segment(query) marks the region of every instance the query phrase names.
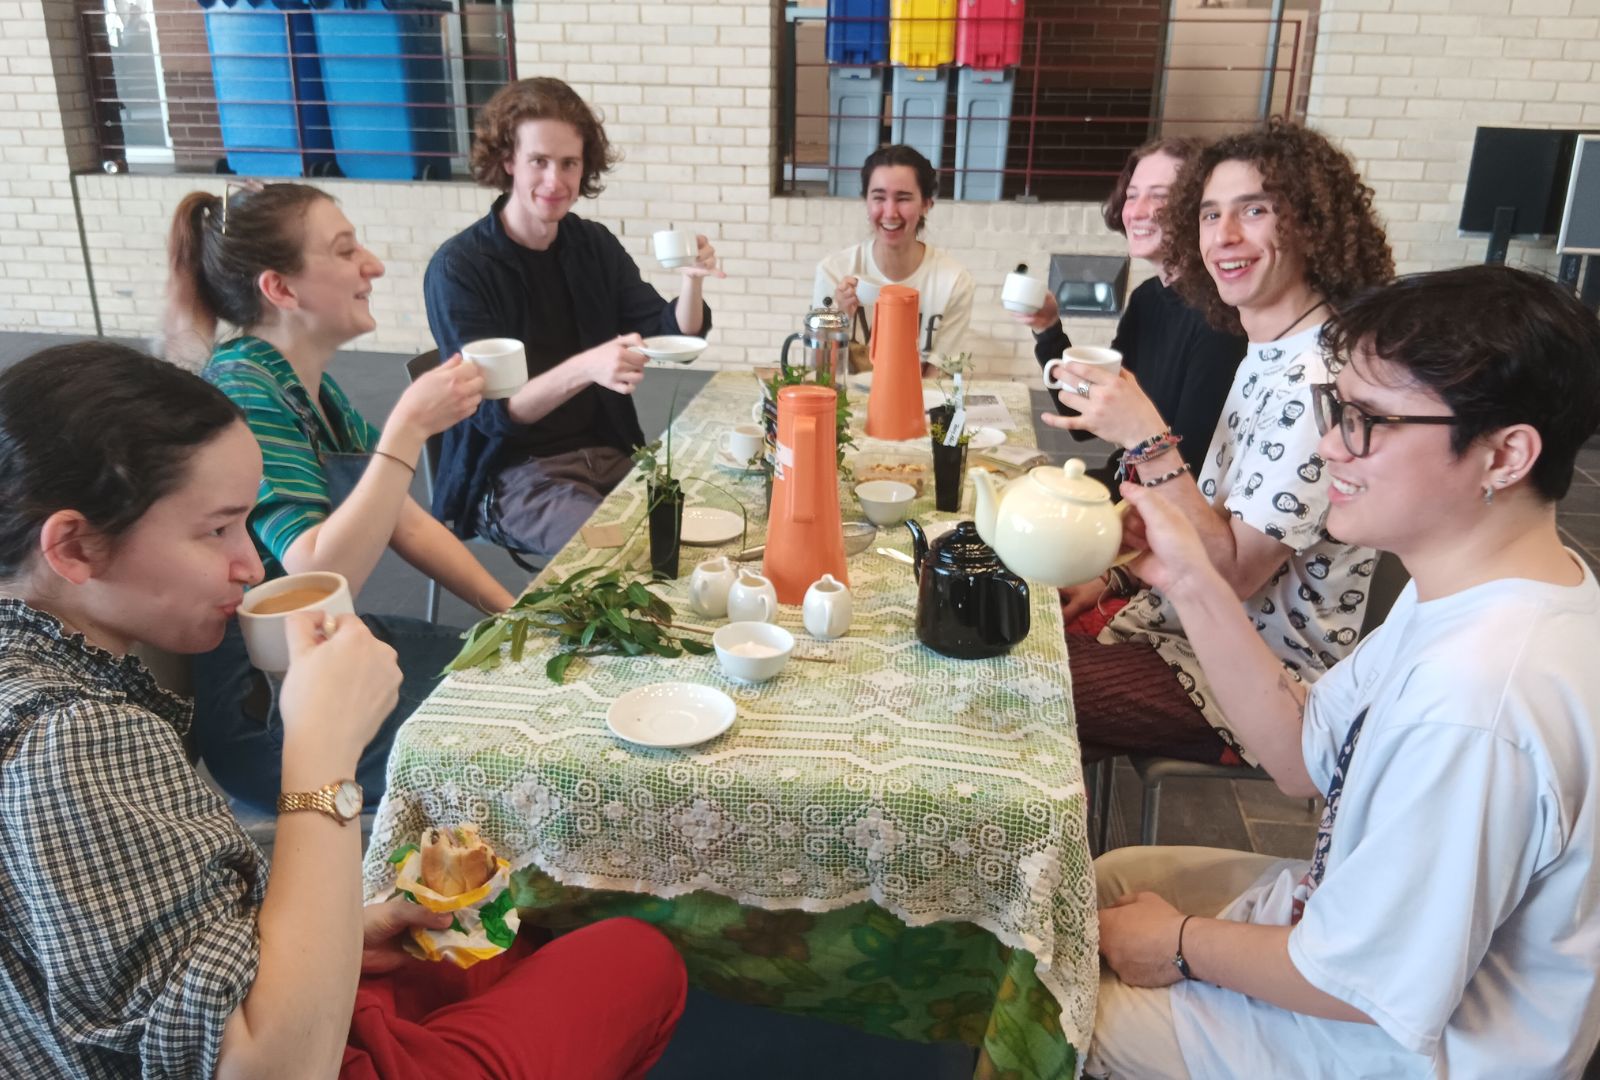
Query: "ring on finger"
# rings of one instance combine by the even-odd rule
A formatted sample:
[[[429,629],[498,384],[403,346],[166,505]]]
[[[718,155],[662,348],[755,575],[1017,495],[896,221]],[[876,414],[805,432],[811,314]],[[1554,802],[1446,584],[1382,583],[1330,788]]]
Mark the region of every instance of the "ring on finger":
[[[1074,389],[1077,394],[1086,398],[1090,396],[1091,384],[1086,381],[1080,381]]]

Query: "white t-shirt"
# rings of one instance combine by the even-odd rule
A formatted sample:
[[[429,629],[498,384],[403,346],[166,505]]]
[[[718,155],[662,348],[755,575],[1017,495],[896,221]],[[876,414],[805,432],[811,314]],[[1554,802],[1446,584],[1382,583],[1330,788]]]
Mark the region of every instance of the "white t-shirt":
[[[1519,579],[1496,581],[1427,603],[1417,603],[1414,582],[1402,593],[1385,624],[1310,690],[1302,748],[1312,779],[1326,792],[1341,744],[1357,715],[1367,714],[1346,775],[1323,878],[1289,940],[1289,958],[1308,982],[1370,1015],[1378,1027],[1298,1015],[1204,983],[1181,983],[1171,996],[1175,1028],[1189,1071],[1196,1080],[1249,1077],[1577,1078],[1600,1033],[1600,879],[1593,866],[1600,841],[1600,589],[1586,567],[1581,585],[1562,587]],[[1300,866],[1248,889],[1222,916],[1259,924],[1288,925],[1292,893]]]
[[[1311,385],[1333,379],[1317,326],[1272,343],[1250,343],[1236,374],[1197,483],[1207,499],[1258,531],[1278,539],[1293,552],[1267,582],[1243,604],[1264,640],[1294,675],[1312,683],[1354,647],[1364,617],[1369,580],[1376,565],[1376,552],[1335,541],[1323,530],[1328,508],[1328,488],[1311,401]],[[1134,597],[1100,634],[1101,642],[1143,641],[1155,647],[1220,736],[1248,761],[1255,761],[1233,737],[1172,605],[1156,590],[1145,590]]]
[[[813,306],[820,306],[825,298],[834,296],[839,282],[851,276],[878,286],[897,284],[917,289],[919,296],[919,348],[922,354],[936,353],[952,355],[960,352],[969,326],[975,287],[970,274],[953,258],[927,243],[922,261],[911,275],[900,281],[890,280],[873,262],[871,241],[865,241],[829,255],[818,263],[815,274],[812,301]],[[873,312],[869,306],[865,311],[870,329]]]

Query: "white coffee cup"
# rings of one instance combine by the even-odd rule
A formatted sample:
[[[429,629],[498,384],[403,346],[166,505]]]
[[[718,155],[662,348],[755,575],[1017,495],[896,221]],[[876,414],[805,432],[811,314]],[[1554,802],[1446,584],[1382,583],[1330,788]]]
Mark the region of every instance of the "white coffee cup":
[[[490,338],[468,343],[462,347],[461,352],[464,360],[474,363],[482,370],[485,380],[484,399],[501,399],[510,397],[527,382],[529,377],[524,346],[520,340],[506,338]]]
[[[875,312],[875,306],[881,288],[879,284],[862,279],[858,279],[855,289],[857,299],[861,307],[870,317]]]
[[[812,636],[826,641],[843,636],[850,626],[853,606],[850,589],[830,574],[825,575],[810,586],[803,599],[802,608],[802,623]]]
[[[675,230],[662,230],[654,233],[652,239],[655,257],[663,268],[676,269],[692,264],[697,257],[698,245],[696,234],[687,231]]]
[[[716,557],[700,562],[691,573],[689,592],[690,605],[697,614],[708,617],[721,617],[727,614],[729,592],[738,575],[727,557]]]
[[[289,650],[285,624],[289,615],[299,611],[319,611],[328,617],[355,613],[347,580],[338,573],[320,571],[289,575],[256,586],[247,592],[237,612],[248,655],[254,667],[264,672],[281,673],[289,668]]]
[[[1006,275],[1001,295],[1002,304],[1009,311],[1030,314],[1037,312],[1043,305],[1048,291],[1046,283],[1021,272],[1013,272]]]
[[[730,430],[723,432],[719,440],[719,450],[741,465],[745,464],[760,454],[764,446],[765,432],[762,426],[753,423],[739,425]]]
[[[778,603],[775,588],[769,579],[750,571],[742,571],[728,593],[727,613],[730,622],[774,622],[778,609]]]
[[[1090,346],[1073,346],[1066,349],[1062,357],[1046,361],[1043,370],[1043,386],[1049,390],[1076,389],[1078,384],[1068,371],[1063,375],[1073,381],[1065,382],[1056,381],[1051,377],[1055,366],[1073,362],[1098,369],[1114,376],[1120,371],[1122,364],[1122,354],[1114,349]]]

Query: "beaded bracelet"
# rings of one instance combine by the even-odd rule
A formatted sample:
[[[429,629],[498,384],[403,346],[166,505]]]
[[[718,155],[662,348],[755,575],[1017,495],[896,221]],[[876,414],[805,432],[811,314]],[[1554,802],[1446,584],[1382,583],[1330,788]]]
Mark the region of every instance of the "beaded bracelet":
[[[1189,472],[1190,468],[1187,462],[1181,462],[1178,467],[1166,473],[1148,480],[1138,477],[1138,481],[1144,488],[1153,488],[1172,480],[1185,473]]]
[[[1124,452],[1123,458],[1129,465],[1136,465],[1141,462],[1175,447],[1180,443],[1182,437],[1173,433],[1170,428],[1162,431],[1138,443]]]

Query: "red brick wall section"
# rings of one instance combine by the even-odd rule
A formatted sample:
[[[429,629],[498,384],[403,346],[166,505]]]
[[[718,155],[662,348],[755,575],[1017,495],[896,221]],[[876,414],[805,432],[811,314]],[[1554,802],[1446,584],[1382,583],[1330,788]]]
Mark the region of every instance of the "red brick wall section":
[[[1034,175],[1026,190],[1042,199],[1101,199],[1129,150],[1144,142],[1152,133],[1155,93],[1159,78],[1162,20],[1166,6],[1161,0],[1027,0],[1022,61],[1015,93],[1007,170],[1030,168],[1027,146],[1030,130],[1033,137],[1032,170],[1081,175]],[[1013,174],[1007,176],[1006,198],[1024,194],[1025,177]]]

